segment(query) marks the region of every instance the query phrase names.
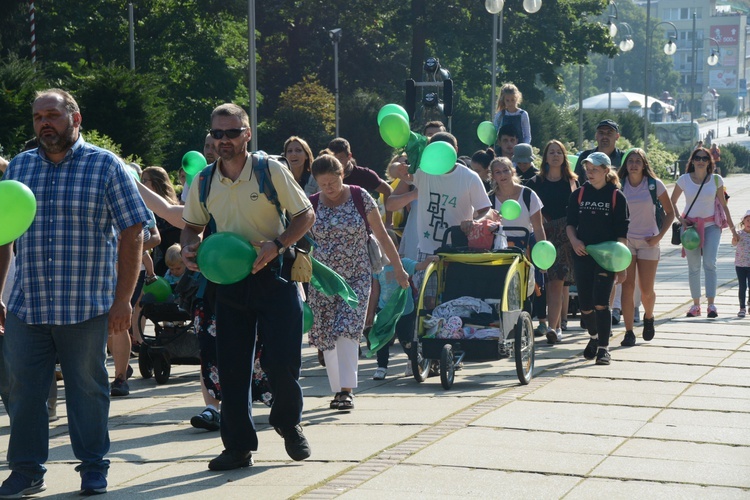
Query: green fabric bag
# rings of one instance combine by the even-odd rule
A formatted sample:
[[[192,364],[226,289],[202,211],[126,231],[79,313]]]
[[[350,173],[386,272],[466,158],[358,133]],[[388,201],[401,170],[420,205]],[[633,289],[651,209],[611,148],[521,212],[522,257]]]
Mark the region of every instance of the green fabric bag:
[[[370,342],[370,350],[365,354],[369,359],[379,350],[388,344],[394,336],[396,325],[403,314],[407,301],[407,294],[411,293],[411,289],[398,288],[391,296],[384,307],[376,316],[372,327],[368,335]]]
[[[312,277],[310,283],[315,289],[328,296],[339,295],[352,309],[356,309],[359,303],[357,295],[345,280],[337,273],[314,258],[311,258],[312,264]]]

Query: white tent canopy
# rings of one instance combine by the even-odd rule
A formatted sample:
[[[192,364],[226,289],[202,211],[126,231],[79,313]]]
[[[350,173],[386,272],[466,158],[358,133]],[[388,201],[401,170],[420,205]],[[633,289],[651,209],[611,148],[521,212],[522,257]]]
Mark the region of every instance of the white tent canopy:
[[[634,109],[629,106],[634,102],[640,103],[637,109],[641,115],[645,101],[644,94],[629,92],[611,92],[611,110],[625,110]],[[603,93],[583,100],[582,104],[583,110],[604,110],[608,109],[609,93]],[[670,112],[674,110],[673,106],[652,96],[648,96],[648,103],[649,109],[654,102],[660,103],[666,112]],[[577,104],[570,107],[577,109]]]

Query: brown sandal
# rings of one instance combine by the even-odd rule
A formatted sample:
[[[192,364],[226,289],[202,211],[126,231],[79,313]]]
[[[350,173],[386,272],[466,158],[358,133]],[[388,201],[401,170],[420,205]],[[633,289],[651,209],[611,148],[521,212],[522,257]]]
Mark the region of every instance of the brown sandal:
[[[354,409],[354,395],[350,392],[345,391],[340,393],[337,410],[342,411],[350,411]]]

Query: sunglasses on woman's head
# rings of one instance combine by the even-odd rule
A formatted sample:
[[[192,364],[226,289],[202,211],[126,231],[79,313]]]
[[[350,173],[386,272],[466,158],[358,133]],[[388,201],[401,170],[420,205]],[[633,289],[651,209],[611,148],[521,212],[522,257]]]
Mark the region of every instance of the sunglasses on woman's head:
[[[699,161],[708,162],[710,159],[710,157],[705,155],[697,155],[693,157],[694,162],[695,161]]]
[[[240,136],[243,131],[247,129],[247,127],[242,127],[240,128],[228,129],[224,130],[220,129],[211,129],[209,132],[212,138],[219,140],[225,136],[230,139],[235,139]]]

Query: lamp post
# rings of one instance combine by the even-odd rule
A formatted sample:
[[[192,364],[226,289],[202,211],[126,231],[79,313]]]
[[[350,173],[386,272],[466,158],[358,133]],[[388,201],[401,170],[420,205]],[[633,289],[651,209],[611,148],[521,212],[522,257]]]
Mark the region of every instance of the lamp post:
[[[503,21],[503,9],[505,0],[485,0],[485,8],[488,13],[493,14],[493,32],[492,55],[491,95],[490,112],[490,117],[494,116],[496,96],[497,62],[497,45],[502,43]],[[532,14],[538,12],[542,6],[542,0],[523,0],[523,9],[528,13]]]
[[[678,32],[676,27],[673,23],[665,21],[657,23],[649,33],[650,9],[650,2],[649,0],[647,14],[647,32],[649,35],[647,41],[645,63],[644,102],[644,149],[648,148],[648,129],[649,119],[648,114],[649,110],[648,105],[648,98],[650,74],[650,56],[653,34],[658,27],[665,24],[671,26],[674,31],[674,35],[668,37],[668,40],[663,49],[664,53],[671,56],[676,52],[677,48],[675,41],[678,37]]]
[[[718,40],[714,38],[707,38],[710,40],[716,45],[716,50],[711,49],[711,53],[707,59],[707,64],[712,67],[716,65],[719,61],[720,51],[720,46]],[[716,115],[717,122],[716,137],[719,138],[719,96],[720,95],[716,94],[715,98],[714,108]]]
[[[619,23],[627,32],[623,40],[620,41],[619,45],[620,51],[625,52],[631,51],[634,45],[632,38],[632,30],[628,23]],[[608,112],[611,112],[612,88],[612,82],[614,74],[614,58],[610,57],[608,60],[608,69],[607,73],[608,87]],[[610,34],[617,33],[617,25],[613,23],[609,23],[610,30]],[[614,5],[613,1],[612,5]]]
[[[693,113],[694,107],[694,94],[696,78],[696,70],[697,66],[696,57],[696,13],[694,10],[692,17],[692,33],[691,64],[691,92],[690,107],[691,127],[693,127],[694,119]]]
[[[250,122],[252,134],[251,137],[251,151],[258,151],[257,111],[257,95],[256,50],[255,23],[255,0],[248,0],[248,31],[249,53],[249,81],[250,115]]]
[[[339,83],[338,60],[338,45],[342,35],[342,28],[337,28],[329,31],[329,37],[331,38],[334,49],[334,84],[335,106],[335,136],[339,137]]]
[[[133,70],[135,69],[135,59],[134,36],[134,20],[133,3],[129,1],[128,7],[129,29],[129,37],[130,59],[130,69]]]

